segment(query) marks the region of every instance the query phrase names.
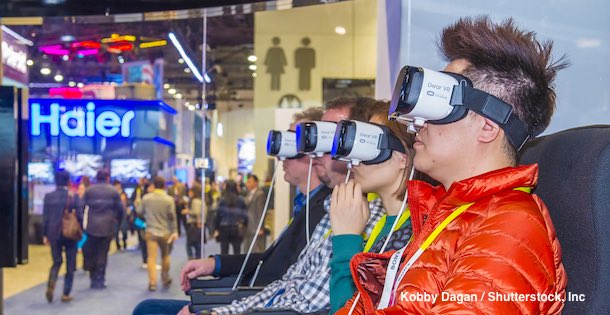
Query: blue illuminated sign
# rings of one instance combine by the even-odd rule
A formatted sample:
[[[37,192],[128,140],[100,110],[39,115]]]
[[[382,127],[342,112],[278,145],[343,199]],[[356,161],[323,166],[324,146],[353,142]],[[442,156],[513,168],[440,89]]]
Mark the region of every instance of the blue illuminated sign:
[[[56,102],[50,104],[48,114],[42,114],[40,103],[34,102],[31,103],[31,135],[36,136],[41,135],[41,126],[48,123],[51,136],[58,136],[60,132],[69,137],[95,137],[95,132],[104,137],[113,137],[119,134],[122,138],[131,136],[131,122],[135,117],[135,112],[132,110],[125,112],[122,116],[113,111],[109,110],[103,111],[96,114],[95,109],[96,105],[92,100],[86,104],[86,111],[78,107],[60,114],[61,106]]]
[[[58,136],[62,134],[68,137],[122,137],[127,138],[137,135],[137,131],[133,125],[137,113],[151,111],[155,112],[162,111],[173,116],[178,112],[172,107],[162,101],[156,100],[116,100],[94,99],[57,99],[31,98],[29,100],[30,108],[31,136],[39,136],[43,133],[52,136]]]

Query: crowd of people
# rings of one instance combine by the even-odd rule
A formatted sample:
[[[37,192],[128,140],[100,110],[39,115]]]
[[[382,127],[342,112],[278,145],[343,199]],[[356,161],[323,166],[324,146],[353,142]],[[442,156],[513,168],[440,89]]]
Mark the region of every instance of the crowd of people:
[[[246,267],[242,283],[264,287],[254,294],[210,309],[210,314],[239,314],[257,310],[292,310],[299,313],[327,312],[334,314],[560,314],[565,302],[567,277],[561,258],[561,249],[546,205],[530,190],[537,185],[538,165],[517,165],[517,155],[523,144],[540,133],[549,125],[555,104],[553,81],[558,71],[567,66],[564,60],[552,61],[552,42],[538,42],[535,33],[519,29],[511,18],[498,24],[484,17],[462,18],[442,31],[438,45],[448,64],[443,70],[425,77],[423,68],[416,68],[397,83],[395,94],[409,111],[419,110],[414,117],[390,116],[398,105],[367,98],[339,98],[327,102],[324,109],[308,109],[294,117],[299,153],[311,153],[284,157],[285,180],[297,187],[311,202],[309,227],[303,226],[302,196],[295,197],[292,221],[265,252],[254,257],[255,263]],[[317,152],[315,140],[300,138],[311,124],[323,129],[324,122],[361,126],[365,130],[383,130],[376,146],[349,169],[346,156],[357,150],[355,139],[346,140],[336,135],[346,131],[337,127],[332,150]],[[218,255],[190,261],[181,269],[181,288],[189,293],[191,279],[207,275],[224,276],[237,274],[244,255]],[[189,300],[145,300],[134,309],[133,314],[191,314]],[[456,78],[457,83],[450,86],[457,95],[438,96],[431,90],[417,90],[417,84],[442,91],[441,77]],[[302,186],[310,162],[314,166],[312,186]],[[437,108],[417,108],[418,98],[441,97],[424,105]],[[442,102],[451,103],[451,113],[438,114],[443,108]],[[501,300],[486,298],[486,292],[509,297]],[[351,146],[342,157],[338,146]],[[367,143],[367,132],[357,129],[364,134],[359,143]],[[415,134],[408,134],[405,122]],[[310,144],[314,151],[304,150]]]
[[[567,63],[551,60],[552,42],[538,42],[533,32],[520,30],[511,19],[495,24],[486,17],[460,19],[442,31],[438,45],[448,64],[443,71],[469,82],[475,98],[464,97],[463,102],[483,102],[480,108],[464,104],[468,109],[447,119],[424,121],[412,135],[399,120],[389,120],[390,102],[368,98],[339,98],[327,102],[323,108],[310,108],[294,116],[290,130],[295,131],[308,122],[358,122],[362,127],[382,129],[386,147],[380,147],[376,157],[349,166],[336,150],[295,155],[283,160],[284,180],[298,188],[292,209],[274,209],[292,212],[292,220],[267,249],[264,236],[252,246],[262,251],[251,256],[251,262],[244,271],[241,283],[264,287],[257,293],[211,309],[212,314],[237,314],[260,309],[288,309],[303,313],[326,311],[335,314],[559,314],[566,299],[521,299],[498,301],[482,298],[465,301],[457,298],[417,299],[418,295],[481,295],[486,293],[566,296],[567,277],[561,258],[561,249],[546,205],[530,190],[537,185],[538,165],[517,165],[517,154],[522,144],[542,131],[548,126],[555,106],[554,77]],[[244,257],[242,245],[267,232],[257,225],[264,196],[258,187],[258,177],[250,176],[244,181],[226,180],[219,191],[194,186],[188,189],[174,178],[171,188],[165,189],[166,180],[156,176],[148,187],[143,180],[131,201],[135,217],[147,224],[142,238],[146,244],[150,291],[157,289],[155,259],[159,250],[162,257],[161,277],[163,285],[169,285],[169,246],[184,229],[187,235],[187,249],[192,259],[183,266],[179,279],[182,290],[189,291],[191,279],[202,276],[226,276],[239,274]],[[85,209],[77,217],[88,237],[83,250],[92,288],[103,288],[108,247],[126,212],[120,193],[108,183],[108,176],[101,172],[96,183],[85,189],[82,200],[73,197],[65,187],[67,180],[57,180],[58,190],[45,198],[45,237],[51,245],[54,259],[63,248],[74,258],[76,243],[63,238],[57,223],[66,208]],[[221,246],[221,254],[203,258],[197,250],[201,237],[200,213],[196,208],[203,200],[215,214],[208,227]],[[190,314],[189,300],[147,300],[137,305],[132,314]],[[50,271],[48,298],[56,281],[59,259]],[[71,274],[66,276],[63,300],[70,300]],[[514,128],[524,128],[524,142],[514,142]],[[304,211],[305,200],[309,200],[309,212]],[[504,113],[506,120],[495,119]]]
[[[136,248],[142,254],[142,268],[148,270],[148,290],[157,291],[157,257],[160,253],[161,284],[167,288],[172,282],[169,272],[173,243],[181,236],[185,236],[187,259],[201,259],[201,241],[206,242],[210,235],[220,242],[223,254],[229,254],[229,245],[233,245],[233,254],[240,254],[244,238],[252,238],[252,231],[256,229],[264,206],[265,196],[258,184],[258,177],[249,174],[240,186],[233,179],[223,182],[220,189],[216,182],[205,182],[205,197],[201,181],[196,180],[188,188],[174,176],[168,187],[165,177],[141,178],[133,189],[131,196],[127,194],[121,182],[115,180],[111,186],[109,174],[104,170],[100,171],[93,182],[84,175],[76,187],[72,186],[70,174],[64,170],[56,171],[56,190],[45,195],[43,206],[43,243],[50,246],[53,261],[45,295],[49,303],[53,301],[59,270],[63,262],[62,253],[66,256],[66,272],[61,302],[72,302],[71,292],[76,266],[76,258],[79,251],[83,253],[83,270],[89,273],[91,289],[104,289],[106,285],[105,277],[109,251],[113,238],[118,252],[128,250],[128,236],[137,236]],[[66,233],[67,217],[73,214],[82,233],[76,238]],[[264,251],[266,233],[263,227],[255,252]],[[202,213],[204,199],[206,204],[205,229],[202,221]]]

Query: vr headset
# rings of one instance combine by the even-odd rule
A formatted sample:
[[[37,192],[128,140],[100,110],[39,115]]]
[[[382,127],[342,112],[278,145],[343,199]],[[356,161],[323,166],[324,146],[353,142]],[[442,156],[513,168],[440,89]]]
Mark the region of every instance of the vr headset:
[[[268,155],[277,157],[279,160],[294,159],[301,157],[305,155],[297,153],[296,138],[296,133],[293,131],[284,131],[270,130],[268,136],[267,143],[266,147]]]
[[[386,126],[376,124],[357,121],[342,120],[337,125],[332,146],[331,155],[333,159],[350,162],[353,166],[362,163],[367,165],[383,163],[388,160],[392,155],[392,151],[396,151],[406,153],[404,146],[398,138],[392,134]]]
[[[336,127],[336,122],[320,121],[312,121],[310,122],[306,122],[300,123],[296,126],[297,150],[300,153],[305,153],[312,154],[319,157],[326,153],[330,153],[333,145],[333,139]]]
[[[419,67],[405,66],[401,70],[396,82],[391,102],[389,115],[390,119],[394,119],[406,123],[410,132],[417,132],[426,122],[432,124],[448,124],[462,119],[471,110],[497,123],[504,131],[511,145],[518,150],[534,135],[530,135],[527,124],[518,118],[513,112],[513,107],[490,94],[474,88],[470,80],[459,74],[435,71]]]

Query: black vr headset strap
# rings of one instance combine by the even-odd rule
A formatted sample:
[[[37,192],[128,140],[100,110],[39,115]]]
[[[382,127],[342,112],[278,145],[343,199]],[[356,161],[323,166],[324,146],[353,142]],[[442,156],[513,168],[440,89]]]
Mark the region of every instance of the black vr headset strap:
[[[388,148],[394,151],[400,152],[406,154],[406,151],[401,141],[395,136],[388,131],[388,132],[383,134],[382,137],[387,140],[386,148]]]
[[[461,105],[495,122],[504,130],[509,141],[514,148],[518,151],[529,140],[530,136],[528,130],[527,125],[514,114],[512,106],[508,104],[488,93],[462,84],[454,86],[454,91],[451,100],[451,105],[456,106]]]

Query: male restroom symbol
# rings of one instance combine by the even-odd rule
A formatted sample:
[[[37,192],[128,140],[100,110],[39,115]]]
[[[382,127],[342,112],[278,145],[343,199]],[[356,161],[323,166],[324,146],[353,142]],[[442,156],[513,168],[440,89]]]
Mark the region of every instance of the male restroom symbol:
[[[304,47],[297,48],[295,51],[295,68],[299,69],[299,77],[298,84],[299,90],[303,90],[303,91],[311,89],[311,71],[315,66],[315,51],[312,47],[308,47],[311,41],[308,37],[304,37],[301,41]]]

